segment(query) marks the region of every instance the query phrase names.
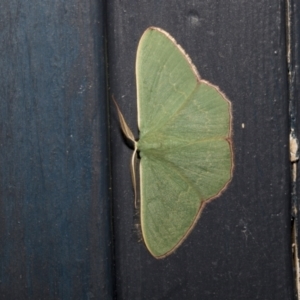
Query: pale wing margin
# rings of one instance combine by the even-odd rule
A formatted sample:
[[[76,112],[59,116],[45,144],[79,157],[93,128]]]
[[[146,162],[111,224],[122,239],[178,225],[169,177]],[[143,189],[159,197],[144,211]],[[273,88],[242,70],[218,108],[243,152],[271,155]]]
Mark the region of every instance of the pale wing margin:
[[[202,211],[204,202],[212,199],[218,196],[221,189],[227,185],[231,177],[229,156],[230,158],[230,153],[229,144],[222,157],[217,157],[213,164],[209,155],[221,145],[215,145],[215,141],[208,146],[206,146],[207,150],[199,154],[199,147],[181,147],[181,149],[174,149],[174,153],[165,154],[152,156],[151,153],[146,153],[141,161],[140,167],[141,181],[147,182],[147,185],[141,182],[141,217],[142,229],[145,242],[150,251],[155,257],[160,258],[164,257],[176,249],[187,236],[194,226]],[[226,143],[223,139],[219,143]],[[218,162],[225,167],[218,166]],[[198,159],[202,155],[202,161]],[[161,249],[165,249],[166,253]]]
[[[143,35],[138,46],[136,66],[137,93],[138,113],[138,125],[142,136],[149,131],[151,131],[165,121],[166,116],[172,115],[182,103],[193,91],[200,79],[195,67],[191,63],[190,59],[172,37],[162,30],[157,28],[149,28]]]

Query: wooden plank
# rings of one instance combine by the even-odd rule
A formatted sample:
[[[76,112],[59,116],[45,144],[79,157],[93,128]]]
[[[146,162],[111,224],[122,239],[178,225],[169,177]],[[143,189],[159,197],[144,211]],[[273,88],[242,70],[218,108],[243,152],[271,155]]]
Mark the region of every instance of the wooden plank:
[[[290,201],[290,169],[288,145],[289,123],[285,33],[285,7],[282,1],[179,1],[144,1],[137,4],[127,0],[113,0],[108,3],[108,41],[110,88],[136,137],[138,136],[136,116],[136,96],[134,72],[135,55],[138,41],[144,30],[149,26],[158,26],[169,32],[183,47],[190,56],[203,78],[219,86],[233,103],[235,168],[233,180],[227,190],[217,199],[207,205],[196,227],[177,252],[162,260],[157,260],[150,256],[139,237],[137,214],[134,208],[134,199],[129,168],[131,152],[121,135],[116,112],[112,106],[112,164],[113,180],[116,280],[117,299],[294,299],[291,251]]]
[[[108,143],[104,39],[104,1],[93,0],[75,1],[27,1],[14,0],[0,2],[0,46],[1,50],[0,69],[0,243],[0,299],[112,299],[110,240],[110,225]]]
[[[299,66],[300,50],[299,45],[300,23],[299,14],[300,4],[298,0],[292,0],[287,2],[287,14],[288,18],[287,35],[288,48],[287,55],[288,59],[289,89],[289,103],[291,130],[291,137],[293,141],[291,144],[291,153],[295,154],[291,156],[293,180],[292,185],[292,206],[293,242],[294,268],[295,282],[298,299],[300,299],[300,266],[299,257],[300,239],[299,234],[300,230],[299,225],[299,213],[300,209],[299,196],[300,187],[299,170],[299,149],[296,149],[299,144],[300,137],[299,136],[300,128],[299,117],[300,105],[299,101],[300,91],[299,86],[300,82],[299,78],[300,74]]]

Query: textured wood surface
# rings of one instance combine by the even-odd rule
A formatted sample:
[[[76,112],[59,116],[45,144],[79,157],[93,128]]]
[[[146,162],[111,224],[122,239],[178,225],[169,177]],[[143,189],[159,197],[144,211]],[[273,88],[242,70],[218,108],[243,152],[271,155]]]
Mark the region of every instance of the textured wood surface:
[[[260,299],[294,299],[291,251],[290,194],[291,186],[288,144],[289,126],[289,100],[294,99],[295,119],[299,108],[298,72],[299,30],[297,17],[293,18],[292,63],[295,77],[290,82],[287,75],[286,30],[286,8],[283,1],[224,1],[192,0],[146,1],[112,0],[108,2],[91,0],[75,1],[36,1],[4,0],[0,5],[0,299],[181,299]],[[233,103],[235,168],[233,180],[225,193],[206,207],[194,231],[176,252],[163,260],[155,260],[147,251],[140,238],[129,167],[131,151],[122,137],[115,109],[111,107],[110,143],[106,88],[106,66],[109,70],[109,86],[134,133],[138,136],[136,117],[136,96],[134,72],[135,56],[138,40],[148,25],[161,27],[175,37],[192,59],[202,77],[220,87]],[[114,259],[111,255],[111,219],[112,215],[114,232]],[[112,175],[113,216],[110,205],[110,177]],[[293,0],[293,15],[297,13],[298,1]],[[108,64],[106,65],[105,42],[105,34],[107,42]],[[288,92],[288,81],[293,89],[292,94]],[[295,122],[295,127],[299,133],[299,122]],[[111,175],[109,160],[111,155]]]
[[[130,175],[129,163],[132,152],[122,137],[114,107],[111,116],[112,177],[113,181],[116,284],[117,299],[265,299],[275,300],[294,299],[291,250],[290,197],[290,169],[288,145],[289,121],[286,55],[286,26],[285,7],[283,1],[160,1],[141,1],[137,2],[113,0],[108,2],[108,42],[110,90],[117,100],[130,126],[137,136],[135,76],[134,72],[135,56],[138,40],[148,26],[158,26],[169,32],[190,56],[202,77],[220,87],[232,102],[233,106],[235,167],[233,180],[227,190],[217,199],[207,205],[194,231],[176,252],[163,260],[157,260],[150,256],[139,236],[137,213],[134,207],[134,198]]]
[[[108,142],[108,124],[106,98],[103,1],[90,0],[78,1],[37,1],[5,0],[0,3],[0,205],[0,299],[112,299],[111,271]]]
[[[299,68],[300,58],[300,21],[299,17],[300,3],[298,0],[292,0],[288,2],[289,4],[289,26],[288,30],[289,36],[289,43],[290,43],[288,60],[289,62],[288,68],[289,72],[289,96],[290,104],[291,126],[294,136],[297,140],[299,145],[300,121],[299,117],[300,105],[299,99],[300,93],[300,72]],[[299,161],[295,162],[297,171],[297,175],[294,182],[292,188],[292,206],[293,222],[295,227],[293,233],[295,233],[299,236],[295,236],[298,247],[298,256],[299,258],[300,236],[300,205],[299,196],[300,188],[299,165]],[[300,290],[298,290],[298,296],[300,300]],[[300,282],[297,283],[300,288]],[[299,280],[300,273],[298,275],[298,280]],[[298,158],[299,156],[299,149],[298,151]]]

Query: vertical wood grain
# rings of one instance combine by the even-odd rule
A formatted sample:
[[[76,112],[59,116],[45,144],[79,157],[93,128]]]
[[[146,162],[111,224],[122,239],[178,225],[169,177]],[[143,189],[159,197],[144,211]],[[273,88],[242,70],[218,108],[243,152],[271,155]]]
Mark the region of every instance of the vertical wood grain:
[[[299,16],[300,2],[297,0],[286,1],[289,6],[289,31],[289,63],[288,67],[289,75],[289,84],[290,116],[291,127],[293,136],[296,138],[299,146],[300,136],[299,137],[300,129],[300,120],[299,118],[300,104],[299,100],[300,96],[300,72],[299,68],[300,58],[300,49],[299,45],[300,41],[300,20]],[[296,241],[299,251],[294,253],[295,257],[295,267],[297,262],[299,263],[299,255],[300,239],[299,234],[300,230],[299,223],[300,216],[299,215],[300,207],[299,196],[300,188],[299,165],[299,161],[293,163],[296,165],[297,175],[294,183],[293,181],[292,207],[293,225],[295,226],[294,230]],[[299,280],[300,274],[297,274],[297,268],[294,269],[295,275],[295,283],[298,279],[298,285],[297,283],[298,290],[297,292],[300,296],[300,292],[299,288],[300,284]],[[298,150],[298,158],[299,156],[299,148]],[[297,253],[298,255],[298,262],[297,259]]]
[[[138,138],[136,114],[136,98],[134,66],[137,44],[144,30],[150,26],[160,27],[169,32],[188,53],[203,78],[218,86],[232,102],[233,107],[235,168],[232,182],[226,191],[217,199],[207,205],[196,227],[180,248],[173,254],[162,260],[155,260],[147,251],[139,235],[137,214],[134,208],[134,198],[130,175],[129,164],[131,152],[121,135],[116,113],[112,113],[112,177],[113,181],[116,285],[117,299],[268,299],[272,300],[294,299],[291,248],[290,197],[289,122],[286,52],[286,28],[285,6],[283,1],[210,1],[204,0],[192,1],[141,1],[137,4],[130,1],[113,0],[108,3],[108,43],[110,87],[129,125]]]
[[[0,3],[0,157],[0,299],[112,299],[111,243],[110,224],[108,131],[104,39],[104,1],[85,0],[81,1],[29,1],[11,0]]]

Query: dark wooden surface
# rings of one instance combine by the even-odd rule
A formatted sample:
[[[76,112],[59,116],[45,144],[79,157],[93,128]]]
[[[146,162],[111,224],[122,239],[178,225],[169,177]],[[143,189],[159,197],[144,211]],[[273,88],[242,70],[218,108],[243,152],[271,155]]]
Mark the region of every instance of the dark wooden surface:
[[[216,299],[258,299],[271,300],[294,299],[291,246],[290,199],[290,170],[288,140],[289,133],[288,84],[286,58],[286,22],[284,2],[279,0],[255,1],[141,1],[137,3],[127,0],[114,0],[108,2],[108,40],[110,92],[114,94],[130,126],[137,136],[135,76],[134,72],[135,56],[138,40],[147,26],[158,26],[169,32],[188,53],[203,78],[219,86],[233,103],[235,169],[232,182],[222,196],[207,205],[196,227],[188,238],[176,252],[165,259],[157,260],[150,256],[140,239],[129,168],[130,157],[132,153],[123,140],[115,111],[112,106],[111,127],[112,171],[113,186],[116,281],[116,299]]]
[[[299,87],[299,32],[297,14],[299,3],[293,0],[293,51],[292,64],[295,76],[290,82],[287,75],[286,36],[286,5],[280,0],[254,1],[178,1],[106,1],[87,0],[79,1],[35,1],[8,0],[0,2],[0,280],[0,299],[175,299],[231,299],[258,299],[271,300],[294,299],[291,247],[290,203],[291,183],[288,145],[289,125],[289,100],[294,99],[294,117],[297,118]],[[112,106],[110,140],[106,88],[106,65],[108,69],[110,93],[114,94],[131,128],[137,136],[134,66],[137,43],[142,33],[149,26],[159,26],[174,36],[190,56],[203,78],[219,86],[233,103],[235,166],[233,181],[223,195],[209,204],[191,235],[175,253],[162,260],[155,260],[147,251],[140,238],[129,169],[131,151],[122,138],[115,110]],[[110,205],[110,153],[111,160],[113,203],[113,216]],[[114,231],[114,258],[112,258],[111,219],[112,215]],[[105,40],[107,40],[108,64],[106,64]],[[295,127],[299,133],[300,125],[295,121]]]
[[[300,71],[299,67],[300,61],[300,18],[299,20],[300,2],[297,0],[290,0],[290,31],[289,29],[290,36],[290,63],[289,67],[290,103],[291,126],[297,139],[299,145],[300,121],[299,117],[300,107]],[[292,211],[294,219],[296,231],[298,236],[296,242],[298,246],[298,254],[299,256],[300,240],[300,204],[299,197],[300,187],[299,166],[299,162],[297,162],[297,177],[293,187],[293,196],[292,201],[293,207],[293,211]],[[298,155],[299,157],[299,150]]]
[[[5,0],[0,2],[0,200],[0,299],[112,299],[112,286],[109,190],[108,131],[104,39],[104,1],[93,0],[73,1],[41,1]]]

